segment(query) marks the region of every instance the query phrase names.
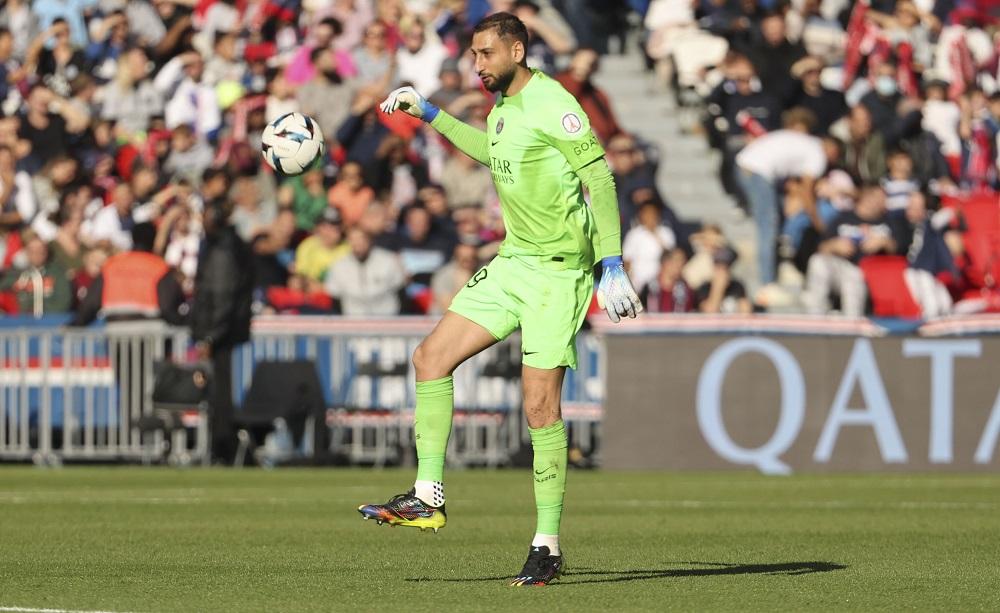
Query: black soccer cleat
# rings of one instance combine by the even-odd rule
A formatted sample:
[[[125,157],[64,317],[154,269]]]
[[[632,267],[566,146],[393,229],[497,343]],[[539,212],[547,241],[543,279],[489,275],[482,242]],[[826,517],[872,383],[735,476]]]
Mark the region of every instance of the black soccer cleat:
[[[513,579],[510,585],[515,586],[543,586],[561,577],[564,565],[562,556],[550,555],[550,550],[547,546],[531,547],[526,563],[517,577]]]
[[[434,507],[426,503],[415,495],[415,490],[411,489],[408,493],[395,495],[387,503],[361,505],[358,509],[364,519],[375,519],[378,524],[387,523],[393,526],[402,526],[417,527],[423,530],[432,529],[435,533],[446,524],[446,516],[445,505]]]

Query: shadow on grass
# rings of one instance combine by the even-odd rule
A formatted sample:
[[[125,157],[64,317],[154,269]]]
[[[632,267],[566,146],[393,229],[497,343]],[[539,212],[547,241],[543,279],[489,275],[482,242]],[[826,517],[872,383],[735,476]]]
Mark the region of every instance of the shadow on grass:
[[[671,578],[764,574],[771,575],[801,575],[828,572],[846,569],[845,565],[829,562],[810,561],[763,564],[741,564],[710,562],[678,562],[679,568],[647,569],[639,569],[608,571],[585,568],[576,568],[566,572],[561,580],[552,584],[554,586],[584,584],[640,581]],[[495,576],[491,577],[448,578],[408,578],[412,582],[426,581],[443,582],[477,582],[510,580],[513,576]]]

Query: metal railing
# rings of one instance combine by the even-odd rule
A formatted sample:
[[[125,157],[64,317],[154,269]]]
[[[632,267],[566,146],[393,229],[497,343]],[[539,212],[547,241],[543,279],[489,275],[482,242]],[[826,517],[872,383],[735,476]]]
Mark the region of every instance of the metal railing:
[[[162,458],[163,433],[152,436],[140,427],[140,420],[153,414],[154,364],[163,360],[185,363],[193,359],[188,331],[153,322],[128,322],[92,329],[66,328],[0,328],[0,459],[55,464],[65,461],[149,461]],[[255,321],[252,341],[234,352],[233,387],[237,408],[248,389],[255,365],[262,360],[310,359],[316,366],[326,397],[326,419],[310,427],[328,429],[329,452],[345,456],[351,463],[383,464],[405,462],[414,449],[412,425],[415,396],[410,355],[434,322],[423,318],[371,321],[330,318],[265,317]],[[456,413],[449,454],[452,465],[502,465],[528,440],[520,409],[519,339],[512,338],[467,361],[455,374]],[[589,454],[597,443],[603,385],[603,346],[598,338],[580,334],[579,370],[567,372],[564,396],[564,417],[570,427],[571,443]],[[308,443],[301,450],[313,452]]]

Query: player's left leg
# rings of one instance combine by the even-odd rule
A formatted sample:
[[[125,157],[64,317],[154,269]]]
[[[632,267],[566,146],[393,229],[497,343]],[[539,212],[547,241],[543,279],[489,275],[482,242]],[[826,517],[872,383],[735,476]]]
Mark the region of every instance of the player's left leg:
[[[534,453],[533,470],[534,490],[537,514],[535,535],[524,568],[513,581],[512,585],[544,585],[560,576],[563,568],[563,560],[559,546],[559,530],[565,489],[567,462],[567,436],[561,417],[560,400],[565,368],[541,369],[526,365],[522,367],[523,403]]]
[[[593,290],[593,279],[589,270],[558,268],[556,262],[522,259],[523,270],[520,297],[526,307],[521,314],[523,364],[522,368],[523,402],[534,452],[533,473],[537,515],[536,533],[525,566],[511,584],[516,585],[544,585],[561,575],[564,563],[559,540],[559,532],[566,478],[567,452],[567,436],[561,417],[560,401],[565,367],[575,368],[577,363],[575,338],[585,318]]]

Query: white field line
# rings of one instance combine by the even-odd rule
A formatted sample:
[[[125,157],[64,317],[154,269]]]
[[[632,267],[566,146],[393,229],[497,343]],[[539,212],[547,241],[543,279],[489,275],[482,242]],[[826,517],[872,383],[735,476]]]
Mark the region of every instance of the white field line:
[[[1000,509],[1000,502],[976,501],[902,501],[868,502],[839,500],[821,501],[758,502],[746,501],[708,500],[652,500],[626,499],[615,501],[615,504],[634,507],[683,508],[701,509],[724,508],[767,509],[798,509],[897,510],[991,510]],[[590,506],[578,501],[572,506]]]
[[[70,610],[66,609],[36,608],[5,606],[0,606],[0,612],[23,613],[115,613],[117,612],[105,611]]]

